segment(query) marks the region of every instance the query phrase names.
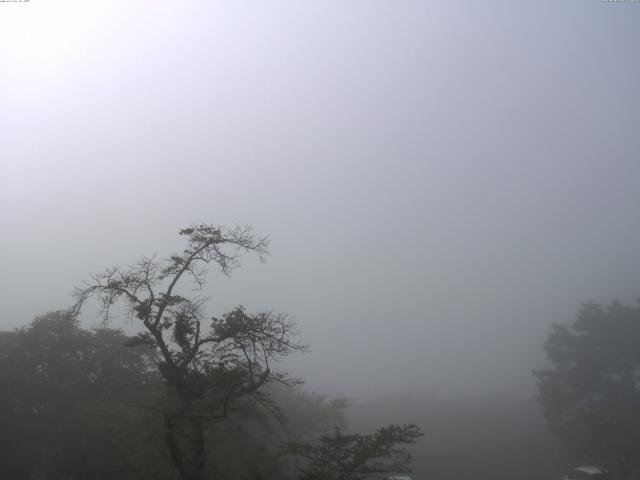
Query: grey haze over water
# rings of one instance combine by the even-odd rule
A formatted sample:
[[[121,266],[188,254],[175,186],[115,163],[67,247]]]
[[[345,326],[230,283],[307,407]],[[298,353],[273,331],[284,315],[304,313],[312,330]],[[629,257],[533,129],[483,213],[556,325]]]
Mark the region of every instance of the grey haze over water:
[[[251,224],[272,238],[272,254],[266,265],[248,257],[231,279],[212,274],[208,290],[212,316],[243,303],[249,310],[274,309],[294,313],[313,352],[289,361],[288,367],[307,379],[309,388],[324,392],[533,392],[531,370],[544,364],[541,345],[552,321],[571,321],[580,303],[588,299],[634,301],[640,294],[640,54],[640,4],[590,1],[486,2],[369,1],[279,2],[32,2],[0,5],[0,300],[3,329],[25,325],[35,316],[71,303],[70,290],[91,272],[132,261],[143,253],[167,254],[182,247],[176,231],[194,222]]]

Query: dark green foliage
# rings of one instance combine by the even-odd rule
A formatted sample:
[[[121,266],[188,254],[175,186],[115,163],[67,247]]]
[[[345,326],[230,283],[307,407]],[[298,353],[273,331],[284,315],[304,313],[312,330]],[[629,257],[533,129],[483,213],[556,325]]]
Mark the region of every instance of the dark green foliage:
[[[545,345],[545,350],[553,368],[536,372],[542,407],[550,429],[565,442],[578,459],[607,467],[619,479],[626,479],[640,464],[640,307],[627,306],[615,302],[606,307],[595,303],[584,304],[575,321],[571,326],[554,325]]]
[[[410,472],[412,458],[405,446],[415,443],[422,434],[416,425],[392,425],[378,429],[373,433],[365,435],[361,434],[348,434],[337,428],[332,435],[324,434],[315,442],[307,444],[303,443],[292,443],[287,447],[290,453],[302,457],[305,461],[299,468],[301,480],[356,480],[372,478],[376,475]]]
[[[231,478],[235,480],[284,480],[297,478],[297,459],[291,456],[282,455],[281,446],[298,439],[308,439],[330,430],[335,426],[343,423],[343,401],[329,401],[321,396],[290,389],[277,383],[265,387],[266,392],[277,407],[275,412],[265,408],[248,398],[236,402],[235,409],[224,419],[218,420],[206,432],[206,442],[209,447],[206,452],[205,478]]]
[[[88,332],[79,328],[75,319],[64,312],[53,312],[37,319],[28,327],[0,335],[0,478],[59,479],[70,480],[79,479],[172,479],[168,464],[163,461],[163,444],[158,441],[159,417],[154,410],[161,391],[160,379],[153,367],[154,352],[146,347],[124,348],[127,337],[118,331],[103,329]]]
[[[65,312],[53,312],[37,319],[29,326],[13,332],[0,332],[0,479],[115,480],[175,480],[178,476],[164,441],[163,418],[169,399],[156,366],[157,356],[146,344],[144,334],[129,338],[117,330],[101,329],[89,331],[80,328],[76,320]],[[293,462],[279,454],[278,446],[292,439],[307,438],[331,428],[342,418],[342,402],[327,402],[323,397],[297,392],[275,383],[262,393],[271,411],[250,397],[238,399],[226,418],[203,422],[205,443],[205,478],[230,478],[242,480],[293,478]],[[180,425],[185,436],[193,434],[186,422]]]

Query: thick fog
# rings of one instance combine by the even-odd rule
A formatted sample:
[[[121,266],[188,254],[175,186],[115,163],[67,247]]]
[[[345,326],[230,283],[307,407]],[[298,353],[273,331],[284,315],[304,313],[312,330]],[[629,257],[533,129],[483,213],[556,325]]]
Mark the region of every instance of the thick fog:
[[[271,309],[293,313],[312,352],[287,359],[288,369],[305,378],[310,389],[328,393],[429,392],[440,394],[479,392],[534,393],[533,369],[545,364],[542,345],[552,321],[571,322],[581,302],[588,300],[633,302],[640,293],[640,134],[640,3],[591,1],[481,2],[461,1],[97,2],[32,0],[25,3],[0,3],[0,236],[2,330],[25,325],[37,315],[72,304],[71,290],[92,272],[130,263],[143,254],[168,254],[183,247],[177,230],[194,223],[249,224],[272,239],[271,255],[265,265],[248,256],[229,279],[212,271],[207,289],[210,315],[218,315],[241,303],[251,310]],[[89,325],[99,320],[87,310],[83,320]]]

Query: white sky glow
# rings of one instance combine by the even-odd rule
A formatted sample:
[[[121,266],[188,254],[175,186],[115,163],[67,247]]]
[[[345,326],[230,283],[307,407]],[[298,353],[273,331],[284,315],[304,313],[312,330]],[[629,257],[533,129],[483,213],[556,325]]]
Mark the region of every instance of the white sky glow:
[[[132,261],[139,255],[181,248],[174,232],[193,222],[250,223],[273,237],[273,254],[265,266],[250,261],[230,279],[211,278],[212,315],[244,303],[248,308],[286,310],[296,315],[313,353],[295,361],[294,368],[316,389],[372,390],[383,376],[389,389],[533,389],[530,371],[542,361],[541,345],[551,321],[570,321],[579,303],[590,298],[634,300],[640,283],[640,188],[640,93],[640,4],[581,0],[520,2],[502,0],[447,2],[370,0],[307,2],[72,1],[32,0],[26,3],[0,3],[0,237],[2,329],[23,325],[40,313],[68,305],[70,290],[90,272]]]

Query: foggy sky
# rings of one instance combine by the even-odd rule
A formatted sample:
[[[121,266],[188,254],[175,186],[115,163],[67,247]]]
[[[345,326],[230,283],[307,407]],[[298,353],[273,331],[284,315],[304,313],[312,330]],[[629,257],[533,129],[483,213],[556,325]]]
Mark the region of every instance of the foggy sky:
[[[293,313],[312,352],[286,363],[315,390],[327,392],[417,391],[421,392],[533,391],[532,369],[544,364],[541,345],[552,321],[571,321],[580,303],[588,299],[634,301],[640,294],[640,54],[640,2],[613,3],[585,0],[518,2],[339,1],[215,2],[96,2],[32,0],[28,3],[0,3],[0,306],[0,329],[25,325],[37,314],[69,305],[71,290],[90,273],[112,265],[125,265],[144,253],[168,254],[182,247],[176,231],[192,223],[251,224],[272,238],[272,255],[264,266],[250,257],[230,279],[212,273],[209,289],[212,316],[243,303],[249,310],[274,309]]]

